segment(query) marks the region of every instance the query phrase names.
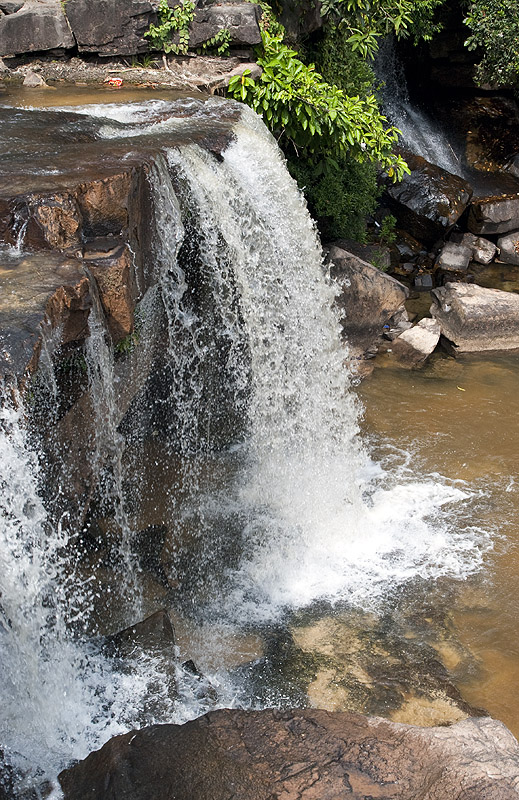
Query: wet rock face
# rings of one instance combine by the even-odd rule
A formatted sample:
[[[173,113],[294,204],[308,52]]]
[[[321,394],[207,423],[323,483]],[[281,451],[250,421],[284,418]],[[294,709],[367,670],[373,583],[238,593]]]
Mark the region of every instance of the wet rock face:
[[[237,796],[242,800],[266,800],[299,798],[303,800],[334,800],[347,796],[355,800],[370,798],[439,800],[450,797],[462,800],[515,800],[519,797],[519,745],[504,725],[488,718],[465,720],[451,727],[422,729],[347,713],[332,713],[316,710],[283,711],[269,710],[254,712],[223,710],[212,712],[183,726],[170,725],[154,726],[117,737],[74,767],[61,773],[60,780],[66,800],[105,800],[108,785],[111,800],[167,800],[178,798],[222,800]]]
[[[344,335],[354,356],[363,354],[376,347],[384,331],[384,327],[396,313],[401,312],[408,294],[407,288],[401,283],[355,255],[332,244],[327,252],[332,263],[330,274],[340,291],[336,301],[339,308],[344,313],[341,320]]]
[[[59,0],[28,0],[22,5],[11,3],[9,11],[0,17],[0,56],[61,48],[71,48],[75,46],[75,41]]]
[[[467,181],[444,170],[409,152],[402,152],[411,170],[411,175],[406,175],[399,184],[389,184],[386,189],[390,206],[398,221],[399,225],[419,241],[431,245],[438,239],[444,236],[460,217],[470,202],[472,195],[472,188]]]
[[[455,352],[476,352],[483,351],[519,349],[519,296],[513,293],[466,284],[447,283],[444,287],[438,288],[432,292],[433,303],[430,314],[440,322],[442,334],[446,339],[453,343]]]

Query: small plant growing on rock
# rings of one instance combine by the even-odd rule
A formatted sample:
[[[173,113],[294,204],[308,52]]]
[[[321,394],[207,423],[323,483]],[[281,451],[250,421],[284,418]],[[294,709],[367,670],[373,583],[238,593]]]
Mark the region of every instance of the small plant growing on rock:
[[[170,8],[167,0],[160,0],[157,12],[159,25],[151,24],[148,30],[144,35],[150,39],[151,46],[157,50],[178,55],[184,55],[188,52],[189,40],[189,27],[194,17],[195,3],[191,0],[182,0],[174,9]]]
[[[221,56],[226,57],[229,55],[229,48],[231,41],[231,36],[230,31],[226,28],[221,28],[215,35],[205,42],[196,50],[199,55],[205,55],[211,53]]]
[[[389,214],[381,221],[379,235],[379,239],[381,243],[389,246],[395,243],[397,237],[395,231],[397,220],[393,215]]]

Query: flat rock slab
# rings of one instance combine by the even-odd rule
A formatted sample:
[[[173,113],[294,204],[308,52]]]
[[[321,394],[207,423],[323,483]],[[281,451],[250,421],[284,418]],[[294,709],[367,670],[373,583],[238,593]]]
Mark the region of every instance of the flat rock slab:
[[[440,322],[442,335],[454,345],[457,353],[519,349],[519,294],[484,288],[474,284],[448,283],[443,287],[432,290],[433,302],[430,314]]]
[[[388,184],[386,190],[392,210],[400,226],[418,240],[428,245],[432,244],[450,230],[465,210],[472,196],[472,188],[467,181],[428,162],[421,157],[406,151],[401,151],[411,171],[411,175],[405,175],[402,181],[396,184]]]
[[[343,332],[353,355],[359,355],[367,352],[377,345],[384,331],[384,326],[389,323],[393,316],[404,309],[404,303],[408,296],[408,289],[398,281],[357,256],[332,244],[327,252],[332,264],[330,273],[339,290],[336,302],[340,310]]]
[[[101,749],[59,776],[66,800],[232,800],[341,800],[395,799],[406,800],[517,800],[519,796],[519,744],[503,724],[488,718],[468,719],[449,727],[419,728],[355,714],[314,710],[280,711],[270,710],[254,711],[223,710],[212,712],[183,726],[171,725],[154,726],[113,738]]]

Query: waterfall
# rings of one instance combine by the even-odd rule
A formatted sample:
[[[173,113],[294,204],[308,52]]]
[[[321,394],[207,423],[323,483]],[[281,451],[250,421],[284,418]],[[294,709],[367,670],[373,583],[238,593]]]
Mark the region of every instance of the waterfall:
[[[206,619],[237,627],[273,621],[318,599],[370,608],[382,603],[390,590],[413,578],[464,577],[481,563],[478,533],[452,509],[464,506],[468,492],[433,475],[418,479],[405,465],[389,472],[371,460],[359,436],[359,409],[352,391],[333,301],[334,297],[314,225],[272,136],[252,111],[243,108],[228,147],[217,157],[195,142],[164,146],[168,130],[182,129],[182,118],[160,123],[161,154],[150,171],[150,198],[154,228],[154,269],[167,326],[166,356],[161,363],[170,395],[161,399],[162,449],[182,462],[168,477],[169,484],[154,487],[170,500],[169,516],[174,533],[188,520],[198,540],[198,559],[209,561],[203,586],[195,586],[188,602]],[[121,671],[89,637],[93,596],[102,584],[82,571],[78,531],[69,530],[66,517],[52,520],[39,497],[45,464],[29,443],[23,408],[5,400],[0,415],[0,454],[6,467],[0,482],[0,606],[0,680],[5,690],[0,719],[0,746],[9,762],[31,781],[54,775],[71,760],[82,757],[116,733],[154,721],[183,721],[207,708],[185,691],[174,704],[166,691],[169,677],[163,665],[141,656]],[[94,302],[86,354],[89,389],[96,415],[95,472],[101,470],[101,455],[108,453],[120,541],[116,554],[127,574],[119,601],[130,606],[128,624],[136,621],[132,595],[140,577],[132,548],[132,530],[124,500],[124,444],[115,412],[117,397],[114,363],[98,303]],[[120,131],[125,111],[104,109],[101,131],[105,137],[143,137],[143,128]],[[200,105],[204,120],[237,105],[214,100]],[[220,705],[235,702],[232,680],[220,674]],[[213,459],[217,476],[212,487],[200,478],[205,461]],[[128,126],[147,109],[128,111]],[[111,112],[118,126],[107,124]]]
[[[460,156],[453,147],[440,123],[424,110],[420,108],[410,100],[404,68],[397,55],[393,37],[386,37],[382,42],[374,63],[375,73],[381,84],[380,92],[382,109],[389,121],[401,131],[400,143],[407,149],[451,173],[463,176],[463,166]]]

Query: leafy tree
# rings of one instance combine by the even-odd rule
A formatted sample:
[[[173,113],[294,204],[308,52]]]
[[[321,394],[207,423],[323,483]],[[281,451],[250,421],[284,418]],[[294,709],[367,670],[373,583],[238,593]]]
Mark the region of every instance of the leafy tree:
[[[273,33],[263,24],[262,37],[262,52],[257,59],[264,72],[259,79],[254,81],[247,70],[243,75],[232,78],[229,84],[229,94],[246,103],[263,116],[266,123],[285,147],[291,145],[297,154],[302,149],[307,154],[327,153],[330,157],[347,153],[358,159],[379,162],[395,180],[401,177],[408,169],[402,158],[392,152],[398,138],[398,129],[387,125],[387,121],[380,112],[374,94],[364,97],[347,95],[342,89],[325,81],[312,65],[305,65],[283,41],[283,34]]]
[[[471,51],[481,47],[484,56],[477,67],[476,78],[479,83],[489,83],[500,86],[519,87],[519,0],[477,0],[471,2],[464,22],[472,31],[465,44]]]

